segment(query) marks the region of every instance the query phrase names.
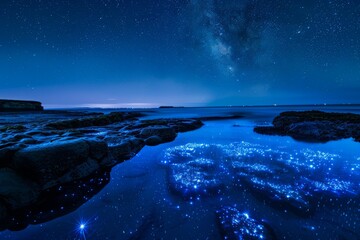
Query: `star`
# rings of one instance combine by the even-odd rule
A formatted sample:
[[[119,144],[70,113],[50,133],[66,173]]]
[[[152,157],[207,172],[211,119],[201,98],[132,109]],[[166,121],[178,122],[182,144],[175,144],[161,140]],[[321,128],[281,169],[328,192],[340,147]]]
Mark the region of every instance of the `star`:
[[[82,231],[85,229],[86,225],[82,223],[81,225],[80,223],[79,229]]]

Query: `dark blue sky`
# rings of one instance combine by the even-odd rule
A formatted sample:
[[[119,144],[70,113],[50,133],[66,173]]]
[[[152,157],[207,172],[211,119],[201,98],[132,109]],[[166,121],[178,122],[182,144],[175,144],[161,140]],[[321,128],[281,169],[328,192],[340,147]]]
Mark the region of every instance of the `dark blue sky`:
[[[112,0],[62,0],[17,0],[13,1],[1,0],[0,5],[0,98],[32,99],[41,101],[48,107],[85,106],[101,106],[105,107],[174,105],[193,106],[260,104],[352,103],[360,103],[360,2],[356,0],[303,0],[236,0],[151,0]]]

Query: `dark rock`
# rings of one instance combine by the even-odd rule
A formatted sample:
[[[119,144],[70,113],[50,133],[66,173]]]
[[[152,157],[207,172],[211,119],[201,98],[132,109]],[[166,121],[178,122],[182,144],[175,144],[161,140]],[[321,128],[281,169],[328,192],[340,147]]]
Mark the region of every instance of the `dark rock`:
[[[108,153],[108,146],[106,142],[97,140],[95,139],[92,139],[87,141],[88,145],[89,144],[90,153],[90,157],[96,160],[101,161],[105,159],[107,157]]]
[[[80,119],[74,119],[55,122],[47,124],[47,126],[52,128],[59,129],[67,129],[80,128],[94,126],[103,126],[119,122],[126,120],[135,119],[143,115],[139,113],[129,113],[115,112],[105,115],[97,116],[93,117],[89,117]]]
[[[89,158],[86,161],[81,163],[70,169],[64,174],[56,179],[56,185],[69,182],[87,177],[91,175],[95,172],[100,169],[100,164],[96,160]],[[45,186],[48,187],[48,185]]]
[[[29,224],[34,224],[47,221],[70,212],[88,200],[92,195],[94,190],[93,183],[99,173],[109,172],[114,165],[132,158],[146,145],[155,145],[174,140],[178,132],[197,129],[203,125],[200,121],[189,119],[179,119],[139,120],[140,113],[113,113],[105,115],[83,115],[61,112],[63,113],[51,113],[50,122],[43,115],[40,122],[28,115],[23,118],[28,120],[21,122],[25,125],[8,125],[0,130],[0,229],[21,230]],[[76,194],[76,199],[68,199],[56,193],[66,185],[69,192],[78,191],[77,186],[71,186],[83,181],[91,181],[82,188],[83,194]],[[55,211],[56,203],[60,206],[68,205],[67,210]],[[103,182],[109,180],[100,177],[98,186],[103,187]],[[52,209],[45,214],[43,208]],[[9,115],[16,119],[18,115]],[[86,190],[92,193],[86,194]],[[78,117],[73,119],[68,117]],[[27,121],[31,121],[31,126]]]
[[[9,167],[11,164],[13,157],[17,151],[18,151],[22,148],[21,145],[14,144],[10,144],[9,146],[2,148],[0,148],[0,168],[5,167]]]
[[[41,185],[43,188],[47,188],[56,185],[61,177],[77,166],[87,161],[90,157],[90,147],[87,140],[82,139],[72,140],[67,141],[59,140],[49,143],[45,143],[38,145],[31,146],[21,150],[16,153],[13,162],[13,167],[24,175]],[[104,157],[107,153],[107,148],[102,150],[106,151],[103,153]],[[95,146],[100,145],[93,142],[92,145]],[[94,169],[89,169],[89,175]]]
[[[43,108],[40,102],[33,101],[29,101],[11,100],[0,100],[0,112],[10,112],[29,111],[41,111],[44,109]]]
[[[40,224],[68,214],[74,211],[94,196],[110,182],[110,170],[104,170],[95,172],[90,176],[82,179],[73,181],[60,185],[56,186],[41,192],[36,202],[25,207],[13,210],[7,210],[3,208],[0,200],[0,229],[9,229],[13,231],[18,231],[24,229],[30,224]],[[5,221],[1,222],[1,215],[3,210],[5,211],[4,214]]]
[[[40,191],[40,187],[36,184],[22,177],[13,170],[6,168],[0,169],[0,197],[11,209],[15,209],[19,208],[24,207],[35,202],[39,195]]]
[[[154,126],[166,126],[170,123],[174,122],[174,119],[153,119],[151,120],[143,120],[127,126],[126,129],[129,130],[139,129],[143,129],[147,127]]]
[[[197,129],[203,126],[203,123],[199,120],[193,119],[189,119],[191,120],[186,120],[178,121],[178,122],[174,124],[174,126],[177,132],[185,132]]]
[[[360,115],[347,113],[329,113],[317,111],[307,111],[303,112],[283,112],[273,120],[273,126],[259,126],[254,128],[255,132],[263,134],[272,135],[290,136],[297,140],[313,142],[326,142],[332,140],[337,140],[345,138],[353,138],[357,141],[359,141],[360,129]]]
[[[133,138],[125,139],[118,144],[110,144],[109,146],[109,150],[111,158],[117,162],[117,163],[122,162],[131,158],[135,156],[145,145],[144,141],[140,139],[132,137]]]
[[[145,144],[149,146],[155,146],[161,144],[163,142],[161,138],[160,137],[156,135],[157,136],[152,136],[148,137],[145,141]]]
[[[19,132],[19,131],[21,132],[27,129],[26,128],[26,127],[22,125],[6,125],[8,126],[1,127],[0,130],[2,132],[10,131]]]
[[[153,136],[158,136],[162,141],[163,142],[168,142],[172,141],[176,138],[177,134],[176,132],[173,128],[165,126],[150,126],[141,130],[140,135],[141,137],[146,139]]]

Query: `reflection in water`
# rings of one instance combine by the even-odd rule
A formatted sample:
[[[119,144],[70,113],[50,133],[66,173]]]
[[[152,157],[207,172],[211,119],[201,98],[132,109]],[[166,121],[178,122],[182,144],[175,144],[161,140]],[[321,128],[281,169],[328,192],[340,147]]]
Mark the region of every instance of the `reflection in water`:
[[[27,208],[18,210],[12,213],[7,221],[1,225],[3,228],[7,228],[11,230],[21,230],[25,228],[30,224],[40,224],[65,215],[77,209],[95,195],[109,183],[110,179],[110,171],[103,171],[101,172],[95,172],[92,176],[46,190],[40,197],[40,199],[37,204]],[[79,230],[84,233],[85,229],[85,223],[80,223]]]

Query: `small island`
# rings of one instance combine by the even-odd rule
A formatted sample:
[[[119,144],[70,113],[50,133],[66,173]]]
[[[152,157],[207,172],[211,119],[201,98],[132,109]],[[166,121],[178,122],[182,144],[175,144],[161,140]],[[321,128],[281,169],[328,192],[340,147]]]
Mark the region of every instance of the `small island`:
[[[42,102],[35,101],[15,100],[10,100],[0,99],[0,112],[14,112],[33,111],[43,111],[44,109],[41,103]]]

